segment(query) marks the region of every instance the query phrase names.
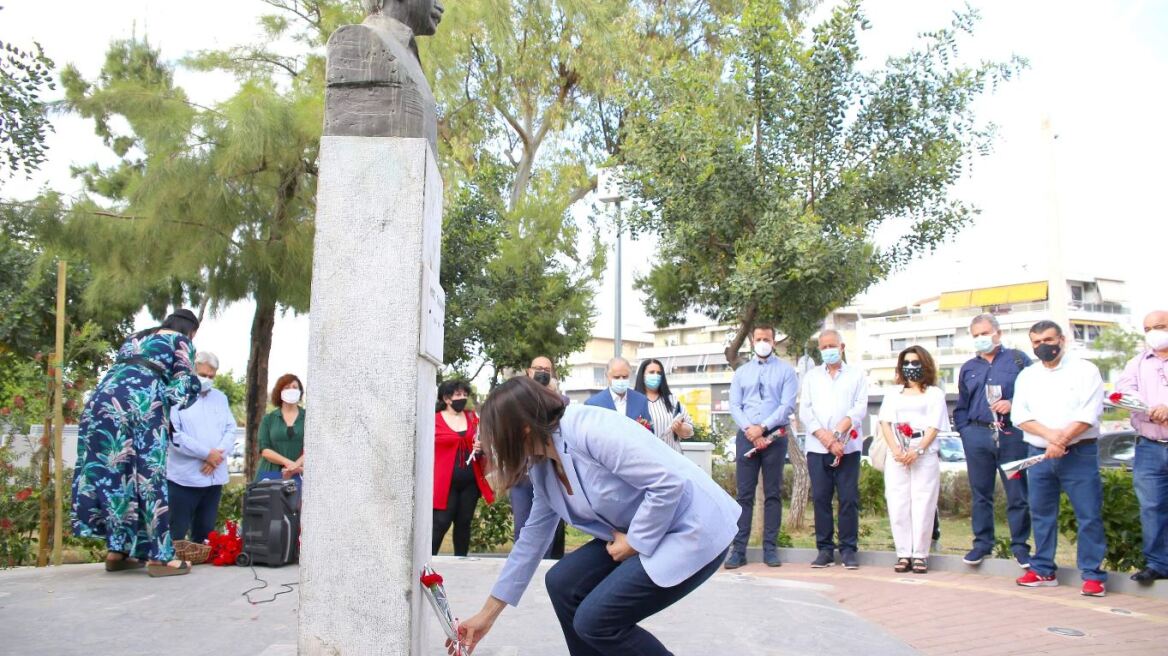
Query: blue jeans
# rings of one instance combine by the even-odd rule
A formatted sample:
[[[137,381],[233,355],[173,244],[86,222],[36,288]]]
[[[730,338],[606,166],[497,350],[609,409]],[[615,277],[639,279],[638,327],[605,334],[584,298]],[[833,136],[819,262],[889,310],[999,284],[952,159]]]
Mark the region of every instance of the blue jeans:
[[[845,455],[837,467],[830,467],[835,459],[834,455],[807,452],[807,461],[810,477],[815,522],[816,546],[818,551],[834,552],[833,530],[834,526],[833,498],[838,494],[839,506],[839,548],[841,552],[856,552],[858,547],[858,518],[859,490],[858,486],[861,458],[860,451]]]
[[[518,541],[521,530],[529,518],[533,503],[534,491],[530,479],[526,477],[509,490],[509,496],[513,517],[513,543]],[[545,554],[543,559],[561,559],[565,551],[565,523],[560,519],[552,543]]]
[[[216,528],[222,486],[192,487],[184,486],[168,480],[170,529],[172,540],[185,540],[190,532],[190,541],[201,545],[209,533]]]
[[[1031,560],[1031,569],[1042,576],[1052,576],[1057,569],[1054,560],[1057,547],[1060,492],[1065,492],[1070,500],[1078,525],[1077,550],[1077,564],[1084,580],[1106,581],[1107,573],[1101,569],[1106,550],[1106,540],[1102,519],[1102,485],[1099,470],[1098,445],[1094,442],[1071,446],[1062,458],[1043,461],[1027,470],[1029,497],[1035,541],[1035,551]],[[1045,449],[1029,446],[1030,456],[1044,453]]]
[[[659,656],[671,654],[654,636],[636,624],[683,598],[703,583],[718,569],[725,557],[725,551],[689,578],[676,586],[664,588],[654,584],[645,571],[639,555],[618,563],[606,552],[606,541],[595,539],[568,554],[549,570],[545,577],[545,586],[563,631],[570,656],[618,656],[622,655]]]
[[[994,501],[995,479],[1001,477],[1007,500],[1007,519],[1011,535],[1011,550],[1017,558],[1028,556],[1030,552],[1031,521],[1026,476],[1016,479],[1008,479],[1000,470],[1000,465],[1027,457],[1028,446],[1022,439],[1022,431],[1015,427],[1008,428],[1012,434],[999,436],[999,446],[995,449],[991,428],[970,424],[960,430],[966,460],[969,484],[971,488],[973,547],[989,553],[993,552],[995,542]]]
[[[1139,500],[1144,551],[1146,566],[1168,575],[1168,444],[1156,443],[1140,438],[1136,445],[1133,471],[1135,491]]]
[[[738,532],[732,544],[733,553],[744,554],[748,543],[752,525],[755,491],[760,473],[763,479],[764,496],[764,524],[762,537],[764,554],[768,555],[777,552],[777,537],[781,526],[782,510],[782,482],[788,446],[788,437],[777,438],[767,449],[755,453],[750,459],[742,456],[754,446],[739,430],[736,441],[736,471],[737,499],[742,509],[738,524]]]

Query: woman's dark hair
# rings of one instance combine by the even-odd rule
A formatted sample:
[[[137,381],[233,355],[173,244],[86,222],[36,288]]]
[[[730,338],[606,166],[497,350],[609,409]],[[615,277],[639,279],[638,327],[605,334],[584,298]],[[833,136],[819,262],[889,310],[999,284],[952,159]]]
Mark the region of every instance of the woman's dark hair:
[[[493,389],[480,409],[479,435],[485,452],[497,468],[500,482],[504,489],[511,489],[527,472],[529,458],[552,439],[552,434],[557,428],[566,406],[561,396],[524,375],[512,378]]]
[[[447,407],[446,399],[452,397],[456,392],[462,390],[468,397],[472,394],[472,389],[469,383],[461,379],[451,379],[442,382],[439,386],[437,391],[436,412],[441,412]]]
[[[159,326],[147,329],[134,334],[136,338],[156,333],[161,330],[171,330],[179,333],[185,336],[189,339],[193,339],[194,335],[200,326],[200,322],[194,313],[187,309],[182,308],[167,316]]]
[[[272,405],[278,408],[282,406],[281,394],[291,383],[295,382],[298,386],[301,392],[302,398],[305,393],[305,387],[299,378],[295,374],[288,373],[279,377],[273,387],[270,399]]]
[[[915,354],[919,357],[923,372],[923,378],[919,381],[924,388],[936,385],[936,367],[933,359],[927,350],[920,346],[916,345],[907,348],[900,352],[897,361],[895,372],[895,383],[906,387],[910,384],[905,378],[902,372],[902,368],[904,364],[906,355],[911,353]]]
[[[646,393],[647,389],[644,382],[647,366],[654,364],[661,368],[661,385],[657,390],[663,399],[669,412],[672,413],[674,409],[672,400],[665,373],[665,368],[660,360],[654,359],[649,359],[642,362],[639,368],[635,382],[634,389],[642,394]]]

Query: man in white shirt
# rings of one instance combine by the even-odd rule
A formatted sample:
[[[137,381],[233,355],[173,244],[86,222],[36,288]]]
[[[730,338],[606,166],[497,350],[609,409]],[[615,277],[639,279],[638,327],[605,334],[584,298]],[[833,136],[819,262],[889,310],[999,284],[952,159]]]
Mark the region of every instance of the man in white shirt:
[[[632,369],[630,363],[621,356],[611,359],[606,369],[609,385],[608,389],[602,390],[587,400],[584,404],[608,408],[637,421],[647,427],[651,427],[651,416],[649,410],[647,397],[631,387],[630,382]]]
[[[1031,456],[1043,455],[1044,459],[1027,470],[1031,514],[1036,548],[1028,572],[1016,582],[1025,587],[1057,586],[1055,559],[1057,545],[1060,492],[1066,492],[1078,523],[1077,562],[1083,580],[1082,595],[1103,597],[1107,574],[1102,569],[1106,540],[1102,520],[1102,487],[1099,470],[1097,442],[1103,403],[1102,379],[1096,365],[1065,354],[1066,339],[1060,326],[1052,321],[1040,321],[1029,330],[1032,347],[1040,362],[1025,369],[1016,380],[1012,417],[1016,426],[1024,431]]]
[[[858,518],[861,441],[858,437],[868,406],[867,381],[863,371],[844,362],[845,346],[837,330],[824,329],[818,339],[818,347],[824,365],[808,370],[803,379],[799,419],[806,433],[805,446],[811,481],[818,555],[811,565],[816,569],[833,565],[836,546],[833,540],[833,497],[839,496],[839,550],[846,569],[858,569]],[[850,437],[854,429],[858,439]]]

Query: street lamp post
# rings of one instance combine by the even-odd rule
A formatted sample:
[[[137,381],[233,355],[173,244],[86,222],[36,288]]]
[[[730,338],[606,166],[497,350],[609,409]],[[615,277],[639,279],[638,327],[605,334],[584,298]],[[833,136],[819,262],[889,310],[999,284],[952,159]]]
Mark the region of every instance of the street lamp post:
[[[621,234],[622,230],[621,202],[625,199],[620,188],[621,167],[602,168],[598,173],[598,183],[597,187],[600,201],[606,204],[615,203],[616,240],[615,249],[615,295],[614,340],[614,357],[620,357],[622,353],[622,238]]]

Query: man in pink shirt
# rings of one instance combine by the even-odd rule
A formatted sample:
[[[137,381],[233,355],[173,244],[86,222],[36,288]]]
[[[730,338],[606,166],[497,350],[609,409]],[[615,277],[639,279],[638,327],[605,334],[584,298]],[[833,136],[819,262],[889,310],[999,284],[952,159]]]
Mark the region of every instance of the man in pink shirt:
[[[1147,349],[1128,363],[1116,386],[1118,392],[1136,397],[1149,407],[1149,413],[1132,412],[1131,423],[1139,435],[1135,451],[1133,474],[1135,490],[1139,501],[1146,567],[1130,577],[1141,583],[1150,583],[1158,579],[1168,579],[1168,373],[1164,370],[1168,364],[1168,311],[1154,311],[1143,320]]]

